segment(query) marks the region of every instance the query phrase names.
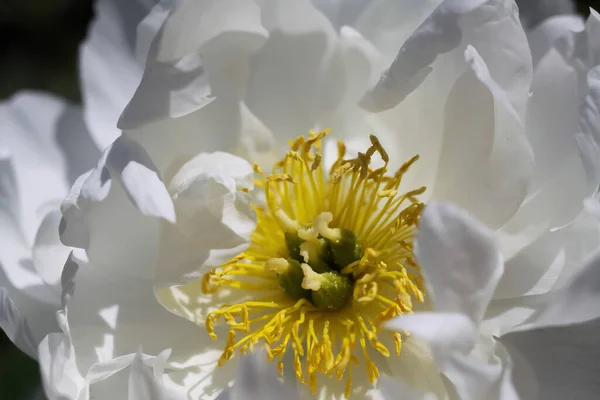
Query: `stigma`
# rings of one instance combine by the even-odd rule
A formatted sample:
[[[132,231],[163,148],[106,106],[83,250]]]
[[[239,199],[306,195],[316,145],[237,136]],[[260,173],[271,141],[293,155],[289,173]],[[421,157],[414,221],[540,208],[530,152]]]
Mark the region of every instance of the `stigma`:
[[[373,351],[385,357],[398,356],[401,351],[403,333],[383,331],[383,323],[399,315],[412,312],[414,302],[424,302],[423,280],[413,253],[413,240],[424,205],[418,199],[426,187],[401,192],[402,179],[419,156],[411,158],[392,174],[388,174],[389,156],[375,136],[370,136],[371,146],[354,158],[347,159],[344,143],[338,142],[338,157],[328,172],[322,163],[322,144],[329,131],[323,131],[293,140],[286,155],[274,165],[272,173],[266,174],[256,165],[256,186],[265,192],[266,203],[255,205],[258,221],[249,249],[227,263],[206,273],[201,281],[205,295],[225,291],[238,301],[222,306],[208,314],[205,325],[208,333],[215,340],[214,324],[222,321],[229,325],[229,334],[219,365],[226,363],[237,352],[245,353],[262,344],[271,360],[276,362],[282,374],[284,369],[284,354],[292,351],[295,377],[316,393],[321,379],[345,379],[345,397],[351,394],[353,373],[360,370],[374,383],[379,376],[379,369],[372,357]],[[369,167],[374,157],[379,157],[385,165],[374,170]]]

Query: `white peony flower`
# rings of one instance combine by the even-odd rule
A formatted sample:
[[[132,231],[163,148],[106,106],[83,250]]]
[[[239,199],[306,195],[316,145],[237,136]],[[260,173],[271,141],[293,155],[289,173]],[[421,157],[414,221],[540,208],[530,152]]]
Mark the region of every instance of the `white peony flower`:
[[[128,398],[216,398],[234,379],[240,351],[263,345],[290,382],[297,382],[299,396],[378,398],[562,398],[571,393],[594,396],[592,353],[566,364],[589,366],[576,374],[544,365],[550,360],[559,366],[579,334],[594,348],[593,325],[573,325],[597,318],[596,255],[579,270],[578,265],[597,245],[597,223],[587,215],[596,209],[593,197],[583,204],[597,180],[596,50],[592,43],[599,17],[591,15],[586,31],[576,17],[556,17],[529,33],[532,52],[511,1],[335,2],[222,1],[161,1],[137,28],[137,55],[146,65],[141,81],[118,123],[124,132],[105,150],[96,168],[78,178],[62,207],[61,240],[75,249],[63,269],[58,333],[48,335],[38,348],[44,381],[49,399]],[[97,143],[110,144],[100,135],[118,135],[108,122],[139,80],[137,63],[128,49],[113,59],[112,45],[128,48],[111,2],[100,2],[100,17],[82,54],[87,123]],[[292,155],[284,143],[312,129],[332,128],[332,136],[345,142],[347,164],[336,156],[336,145],[319,133],[295,142]],[[247,391],[248,369],[241,368],[231,398]],[[564,325],[567,338],[556,342],[552,329],[531,329]],[[254,189],[255,170],[248,161],[259,163],[266,172]],[[103,84],[102,74],[120,79],[115,89]],[[442,203],[449,200],[466,211]]]

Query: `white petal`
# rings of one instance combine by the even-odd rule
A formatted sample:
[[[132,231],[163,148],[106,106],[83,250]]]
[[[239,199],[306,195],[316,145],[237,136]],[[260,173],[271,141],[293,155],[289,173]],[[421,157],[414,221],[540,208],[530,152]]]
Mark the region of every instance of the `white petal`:
[[[6,154],[10,154],[13,165],[19,196],[19,205],[20,209],[19,222],[27,244],[31,245],[40,223],[46,213],[39,214],[40,206],[62,198],[67,191],[66,166],[57,141],[58,134],[56,129],[61,126],[61,118],[66,108],[66,103],[52,96],[26,92],[22,92],[14,96],[11,100],[0,105],[0,119],[2,123],[2,135],[0,135],[0,149]]]
[[[6,313],[6,318],[3,329],[8,333],[10,338],[28,354],[32,354],[20,335],[12,332],[25,332],[24,327],[26,319],[33,336],[35,345],[48,333],[57,329],[55,321],[53,316],[58,306],[59,297],[51,291],[36,272],[35,267],[31,259],[31,250],[23,234],[21,220],[20,206],[23,206],[17,184],[17,179],[11,158],[0,155],[0,240],[2,247],[0,254],[0,287],[3,291],[3,306]]]
[[[526,28],[532,27],[543,21],[548,19],[554,15],[565,14],[574,14],[575,11],[574,2],[570,0],[516,0],[516,2],[519,7],[521,21]]]
[[[159,378],[167,365],[169,373],[163,379],[165,394],[168,398],[179,399],[186,393],[193,398],[214,399],[231,380],[231,368],[235,366],[235,362],[221,369],[217,378],[213,373],[222,350],[223,342],[202,341],[197,326],[168,312],[158,302],[154,294],[152,280],[138,276],[131,276],[135,271],[127,271],[128,265],[116,262],[109,267],[117,267],[112,270],[105,265],[93,265],[88,263],[84,254],[72,255],[65,267],[63,274],[63,309],[68,306],[68,322],[65,310],[58,314],[63,333],[50,335],[40,346],[40,354],[44,355],[41,363],[45,386],[51,400],[92,398],[102,400],[125,398],[128,388],[127,373],[120,372],[133,361],[135,351],[141,346],[148,349],[156,349],[153,354],[159,353],[153,364],[155,378]],[[165,361],[171,351],[162,351],[167,346],[173,346],[173,357]]]
[[[443,372],[454,385],[459,399],[466,400],[477,400],[481,399],[498,400],[514,400],[518,398],[513,382],[511,378],[512,366],[507,356],[494,363],[487,363],[462,355],[454,355],[449,361]]]
[[[573,276],[569,283],[554,294],[548,305],[534,321],[533,326],[537,327],[570,325],[589,321],[600,317],[600,252],[595,252],[582,267],[580,271]],[[531,324],[527,327],[531,328]]]
[[[439,398],[432,393],[420,393],[412,389],[407,385],[403,383],[401,379],[396,379],[390,378],[383,374],[378,380],[378,385],[382,393],[383,399],[393,399],[400,398],[404,400],[436,400]]]
[[[133,48],[135,28],[147,11],[137,3],[108,0],[103,0],[96,3],[96,18],[92,23],[88,37],[82,46],[80,57],[80,66],[85,119],[94,140],[100,149],[104,149],[119,136],[120,131],[117,127],[117,121],[124,107],[130,99],[139,83],[142,76],[143,68],[134,57]]]
[[[59,225],[61,218],[61,214],[57,207],[55,210],[48,213],[44,219],[37,233],[32,251],[32,259],[37,272],[44,282],[50,286],[58,295],[60,292],[60,279],[64,265],[70,252],[70,248],[63,245],[60,240],[59,233]]]
[[[425,394],[429,393],[434,394],[437,398],[444,399],[446,393],[445,384],[442,379],[437,363],[427,342],[416,335],[411,335],[402,339],[402,348],[399,356],[393,355],[389,358],[381,359],[377,364],[381,371],[395,379],[400,380],[407,385],[418,394]],[[394,345],[392,341],[387,339],[387,335],[380,336],[381,340],[389,349],[393,349]]]
[[[164,218],[169,221],[174,221],[175,214],[172,202],[166,188],[160,179],[160,175],[149,156],[139,144],[125,136],[120,136],[110,147],[106,149],[96,168],[90,173],[84,175],[77,180],[61,207],[63,214],[63,220],[60,227],[61,238],[64,244],[79,247],[87,247],[88,234],[85,225],[89,222],[84,215],[94,209],[100,208],[112,191],[118,190],[114,186],[122,188],[133,205],[141,212],[146,215]],[[108,240],[111,238],[100,238],[100,240]]]
[[[393,107],[399,103],[421,83],[431,71],[431,67],[437,57],[454,49],[461,54],[468,44],[480,50],[483,59],[490,67],[492,77],[506,91],[511,102],[517,110],[522,109],[527,99],[529,82],[531,75],[531,58],[523,29],[516,19],[517,10],[514,4],[493,0],[470,0],[459,2],[447,1],[441,4],[423,23],[403,45],[393,63],[383,74],[379,82],[361,101],[362,106],[371,111],[382,111]]]
[[[364,11],[372,0],[312,0],[313,5],[323,13],[336,28],[346,25],[353,25],[357,19]]]
[[[589,177],[591,189],[595,190],[597,184],[600,179],[600,161],[598,160],[600,137],[600,65],[589,70],[586,77],[586,92],[580,112],[579,125],[581,132],[577,138],[578,147],[582,155],[585,167]]]
[[[140,143],[148,153],[157,167],[167,179],[173,175],[181,165],[201,152],[214,151],[234,151],[239,143],[242,124],[241,106],[238,99],[225,96],[216,99],[198,110],[178,118],[164,120],[127,131],[126,135]]]
[[[245,41],[247,47],[250,43],[255,50],[264,43],[267,33],[260,23],[260,10],[254,2],[249,0],[232,0],[220,1],[210,0],[201,2],[195,1],[185,1],[180,4],[166,22],[158,56],[159,61],[171,61],[180,59],[186,55],[197,51],[222,35],[236,35],[240,38],[229,38],[229,40],[241,42]]]
[[[169,187],[177,212],[177,223],[173,225],[164,224],[159,257],[158,284],[162,286],[187,283],[187,281],[200,278],[208,268],[219,266],[239,254],[250,245],[250,236],[256,224],[256,217],[250,206],[250,195],[241,189],[252,190],[254,173],[250,164],[244,160],[226,153],[201,153],[183,166],[170,182]]]
[[[392,62],[401,46],[405,41],[443,0],[425,0],[416,2],[408,0],[377,0],[369,2],[360,15],[356,22],[356,28],[379,49],[388,65]]]
[[[208,81],[208,77],[199,55],[194,53],[173,64],[156,62],[153,58],[156,54],[156,42],[151,47],[145,71],[140,84],[118,120],[118,128],[125,130],[139,128],[148,124],[166,119],[182,117],[205,106],[215,99]]]
[[[600,384],[597,378],[599,373],[598,360],[600,356],[600,336],[598,332],[600,328],[600,320],[596,319],[580,325],[541,329],[511,333],[502,337],[501,342],[506,346],[515,362],[515,379],[526,373],[532,375],[531,379],[523,386],[536,396],[521,396],[526,399],[535,398],[553,400],[560,400],[568,398],[581,399],[590,399],[597,398],[600,393]]]
[[[164,185],[161,180],[160,175],[154,164],[144,149],[136,142],[121,135],[112,145],[106,161],[106,166],[111,176],[119,178],[127,194],[137,209],[145,215],[160,217],[172,222],[176,221],[172,202]]]
[[[20,314],[15,305],[8,295],[7,290],[0,286],[0,329],[2,329],[7,336],[18,348],[31,357],[36,358],[37,354],[36,342],[25,318]]]
[[[345,73],[346,89],[343,101],[349,105],[354,106],[370,86],[374,84],[378,78],[378,74],[382,67],[381,56],[378,50],[364,37],[357,31],[350,27],[343,27],[340,32],[340,44]]]
[[[199,109],[214,100],[203,63],[199,54],[194,52],[171,62],[157,61],[157,55],[164,32],[163,26],[171,14],[173,5],[164,2],[155,6],[150,13],[140,24],[138,31],[137,51],[138,57],[143,59],[145,67],[142,79],[130,102],[126,106],[118,121],[118,127],[122,129],[135,129],[150,123],[170,118],[181,117]]]
[[[491,76],[486,64],[474,48],[469,46],[465,52],[465,57],[471,70],[465,73],[456,83],[450,93],[446,105],[445,126],[438,168],[438,174],[432,198],[450,201],[464,208],[491,228],[499,228],[516,212],[526,195],[533,170],[533,154],[524,135],[524,129],[519,117],[506,93]]]
[[[40,370],[46,396],[51,400],[77,400],[81,389],[84,387],[84,379],[79,372],[76,362],[76,357],[72,342],[65,308],[74,291],[74,281],[78,266],[71,255],[65,264],[61,278],[62,286],[62,309],[55,314],[61,333],[51,333],[42,340],[38,347]]]
[[[236,381],[233,387],[226,389],[223,394],[223,399],[219,398],[219,400],[267,400],[288,399],[293,400],[299,398],[295,390],[294,385],[284,382],[278,380],[277,373],[273,363],[266,362],[266,356],[262,351],[258,351],[242,356],[241,358],[236,377]]]
[[[157,381],[151,368],[145,365],[142,359],[141,351],[136,354],[131,366],[129,378],[129,387],[128,400],[161,400],[165,399],[161,385]]]
[[[260,2],[262,23],[269,31],[269,38],[263,47],[250,59],[250,73],[245,101],[251,111],[284,143],[288,139],[305,134],[316,122],[318,118],[334,110],[338,105],[344,89],[342,64],[338,49],[337,36],[330,22],[306,0],[284,2],[266,0]]]
[[[400,332],[407,331],[426,341],[430,346],[434,357],[438,366],[443,369],[448,359],[455,352],[464,354],[468,354],[475,344],[476,336],[476,329],[472,321],[468,316],[457,313],[429,312],[416,312],[418,313],[404,315],[396,318],[385,324],[386,328]]]
[[[532,30],[528,32],[528,38],[530,45],[534,67],[538,62],[554,44],[558,38],[570,32],[581,32],[584,28],[584,21],[580,16],[574,15],[558,15],[546,19]]]
[[[480,224],[465,212],[447,204],[431,202],[427,205],[423,213],[417,238],[416,255],[430,290],[435,310],[442,312],[457,312],[466,314],[478,325],[503,272],[503,260],[492,232]]]

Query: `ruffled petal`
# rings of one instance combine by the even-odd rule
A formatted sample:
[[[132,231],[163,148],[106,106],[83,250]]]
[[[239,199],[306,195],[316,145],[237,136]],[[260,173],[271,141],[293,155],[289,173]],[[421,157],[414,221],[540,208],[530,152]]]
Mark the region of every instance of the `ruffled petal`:
[[[271,400],[284,399],[297,400],[299,397],[294,386],[288,383],[278,381],[277,372],[274,365],[265,361],[267,355],[260,351],[241,356],[240,364],[237,371],[235,384],[230,388],[225,389],[225,390],[218,400]]]
[[[554,293],[546,308],[534,319],[533,326],[538,327],[571,325],[581,323],[600,318],[600,252],[595,252],[583,265],[580,271],[574,275],[571,279],[565,286]]]
[[[254,172],[251,165],[245,160],[226,153],[201,153],[183,166],[170,182],[169,189],[175,205],[177,216],[177,224],[163,224],[157,276],[159,286],[182,284],[201,277],[207,269],[221,265],[228,261],[245,250],[250,245],[250,238],[256,223],[256,216],[250,205],[250,191],[253,187]]]
[[[141,2],[125,2],[109,0],[101,0],[96,3],[95,19],[92,23],[88,36],[82,47],[79,60],[82,86],[85,120],[95,142],[99,148],[103,149],[110,144],[120,135],[120,131],[117,127],[117,121],[123,109],[132,96],[141,80],[143,69],[134,56],[135,28],[148,11],[147,6],[140,6]]]
[[[572,326],[556,327],[515,332],[503,336],[500,340],[506,347],[515,363],[513,378],[517,384],[521,398],[535,398],[553,400],[561,400],[566,398],[587,399],[597,398],[600,394],[600,383],[597,378],[600,371],[598,364],[600,356],[600,320],[596,319],[585,323]],[[577,308],[566,311],[567,315],[574,311],[579,312]]]
[[[251,111],[284,143],[288,139],[305,134],[317,121],[320,117],[334,111],[338,105],[344,89],[342,62],[339,53],[337,36],[330,22],[307,0],[284,2],[266,0],[260,2],[262,23],[269,32],[269,38],[262,48],[251,57],[250,64],[250,72],[245,100]]]
[[[475,345],[476,335],[476,329],[471,319],[467,315],[456,313],[430,312],[419,312],[412,314],[404,315],[396,318],[386,324],[386,328],[396,331],[401,332],[407,331],[426,341],[430,346],[433,355],[439,368],[443,369],[449,359],[455,352],[464,354],[468,354]]]
[[[252,0],[228,0],[224,1],[189,1],[180,3],[173,8],[157,6],[141,25],[146,42],[150,40],[152,29],[159,29],[149,48],[143,79],[132,100],[127,106],[118,122],[121,129],[137,129],[146,124],[158,122],[166,119],[182,117],[200,109],[214,100],[215,96],[240,99],[246,85],[248,56],[262,46],[268,34],[260,23],[260,10]]]
[[[441,4],[406,41],[390,66],[383,74],[379,82],[366,94],[361,103],[364,108],[373,111],[382,111],[396,106],[428,76],[436,59],[442,55],[456,49],[455,55],[461,56],[466,46],[470,45],[479,50],[484,61],[490,68],[491,76],[506,92],[515,109],[522,110],[528,96],[528,89],[531,77],[531,57],[523,30],[517,19],[517,10],[514,4],[493,0],[471,0],[460,2],[445,1]]]
[[[450,201],[468,210],[473,215],[491,228],[499,228],[517,211],[526,195],[533,171],[533,155],[524,133],[524,127],[506,92],[502,88],[491,76],[488,68],[476,49],[468,46],[464,56],[470,68],[455,84],[448,97],[446,105],[444,131],[439,159],[437,180],[434,187],[433,198]]]
[[[371,0],[312,0],[313,5],[326,16],[333,25],[335,27],[339,29],[343,26],[351,26],[356,22],[357,18],[361,15],[371,2]]]
[[[8,295],[7,289],[0,287],[0,329],[2,329],[7,336],[18,348],[31,357],[36,358],[37,354],[36,341],[27,322],[27,320],[20,314],[15,305]]]
[[[47,210],[42,210],[42,205],[61,199],[67,191],[66,165],[57,142],[58,133],[57,129],[61,127],[61,119],[67,104],[52,96],[25,92],[21,92],[8,101],[0,105],[0,119],[3,125],[3,133],[0,137],[0,149],[5,155],[9,155],[13,166],[16,188],[19,197],[18,204],[19,209],[17,219],[28,246],[32,244],[38,228]]]
[[[214,100],[205,70],[201,58],[196,51],[171,62],[162,62],[157,59],[158,53],[166,22],[171,16],[175,4],[170,2],[163,2],[153,8],[149,15],[140,23],[137,47],[138,58],[143,58],[146,64],[141,81],[132,98],[126,106],[118,121],[118,127],[125,130],[138,128],[147,124],[171,118],[181,117],[202,107]]]
[[[175,221],[175,213],[172,201],[156,167],[144,149],[136,142],[122,135],[110,147],[106,149],[94,170],[81,176],[76,182],[61,207],[63,217],[59,229],[63,243],[70,246],[87,248],[90,237],[87,213],[95,214],[95,210],[102,212],[113,187],[118,186],[126,195],[132,205],[143,214],[151,216],[161,217],[169,221]],[[97,237],[101,241],[108,241],[114,238],[109,237]],[[119,182],[117,186],[113,181]]]
[[[534,67],[554,44],[557,39],[567,34],[574,32],[581,32],[584,28],[584,21],[580,16],[574,15],[560,15],[548,18],[527,33],[528,38],[532,54],[532,58]]]
[[[47,214],[41,224],[36,236],[32,251],[32,260],[36,270],[41,279],[51,288],[58,298],[60,293],[60,279],[63,267],[71,250],[60,242],[59,232],[59,224],[62,216],[57,206],[55,209]]]
[[[426,207],[423,213],[417,238],[416,254],[431,295],[435,310],[441,312],[458,312],[468,315],[476,325],[480,322],[503,271],[503,259],[498,247],[493,233],[471,217],[467,213],[448,204],[431,202]]]
[[[531,28],[555,15],[568,14],[574,14],[576,10],[574,2],[570,0],[516,0],[520,13],[520,18],[523,24],[527,28]]]
[[[383,56],[386,64],[390,64],[396,56],[401,46],[418,27],[443,0],[426,0],[415,2],[408,0],[377,0],[368,2],[359,16],[354,25],[370,42],[374,44]]]
[[[247,46],[257,49],[264,43],[267,33],[260,22],[260,9],[253,0],[228,0],[224,1],[211,0],[202,2],[194,1],[184,1],[178,6],[166,22],[161,40],[158,61],[171,61],[178,60],[207,46],[211,45],[211,41],[217,40],[221,36],[229,36],[227,40],[242,42]]]
[[[50,334],[39,346],[41,368],[46,392],[50,399],[108,399],[124,397],[128,391],[128,375],[121,372],[132,363],[139,348],[152,349],[151,354],[160,354],[155,358],[143,355],[144,363],[154,360],[154,375],[161,380],[166,398],[213,399],[230,383],[232,375],[229,367],[222,368],[218,377],[213,374],[221,351],[214,349],[210,343],[198,342],[198,328],[193,324],[168,312],[158,302],[154,294],[151,280],[132,275],[133,271],[127,271],[127,266],[116,262],[112,265],[94,265],[87,262],[84,252],[78,251],[73,253],[64,268],[62,279],[62,310],[57,314],[62,333]],[[170,350],[165,350],[166,346],[173,347],[172,356]],[[168,373],[161,376],[167,365]],[[214,345],[222,347],[222,342]]]
[[[382,75],[378,83],[366,93],[358,105],[375,113],[369,120],[375,134],[383,137],[382,144],[390,151],[394,151],[397,159],[406,160],[419,153],[419,162],[406,178],[407,185],[427,186],[431,195],[437,171],[444,166],[439,164],[445,125],[445,112],[449,94],[459,79],[469,67],[465,60],[465,50],[469,45],[476,49],[489,70],[490,77],[505,94],[506,98],[497,112],[502,114],[502,125],[511,122],[503,104],[508,102],[523,121],[531,77],[531,58],[522,27],[518,22],[517,11],[513,3],[495,0],[481,1],[472,0],[465,2],[446,1],[440,5],[406,41],[398,53],[396,59]],[[513,146],[509,143],[507,147],[518,149],[522,146]],[[513,135],[516,128],[510,125],[510,131]],[[514,208],[514,202],[503,213]],[[499,142],[496,155],[501,154]],[[481,153],[475,156],[484,157]]]

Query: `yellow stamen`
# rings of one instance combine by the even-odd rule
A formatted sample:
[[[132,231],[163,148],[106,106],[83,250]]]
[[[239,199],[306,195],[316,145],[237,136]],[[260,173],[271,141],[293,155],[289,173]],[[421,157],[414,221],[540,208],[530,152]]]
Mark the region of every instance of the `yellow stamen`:
[[[268,176],[257,166],[253,166],[257,176],[256,187],[265,190],[266,205],[256,207],[258,222],[250,246],[244,253],[202,276],[201,290],[209,295],[226,289],[232,299],[239,292],[238,304],[223,305],[207,316],[205,326],[211,338],[216,339],[214,326],[221,321],[229,326],[229,334],[219,365],[223,365],[236,351],[251,352],[259,342],[263,344],[270,359],[276,361],[281,374],[284,368],[283,355],[291,348],[296,378],[316,393],[320,382],[319,373],[326,379],[346,379],[345,396],[351,396],[353,375],[359,365],[372,383],[379,377],[379,370],[371,356],[373,350],[386,358],[401,354],[403,333],[391,333],[381,328],[385,321],[413,310],[413,301],[424,302],[424,282],[413,254],[413,239],[423,207],[417,198],[426,188],[399,189],[404,177],[419,156],[407,160],[392,176],[387,176],[389,156],[375,136],[370,136],[371,146],[355,159],[345,159],[346,147],[338,141],[338,158],[327,175],[322,162],[322,141],[329,131],[310,132],[309,138],[301,137],[290,143],[290,151],[272,169],[276,172]],[[348,292],[348,300],[328,309],[317,304],[331,305],[341,298],[327,299],[332,292],[336,297]],[[373,157],[380,157],[385,165],[375,170],[368,169]],[[394,351],[385,346],[384,335],[389,335]],[[300,278],[290,276],[293,264]]]

